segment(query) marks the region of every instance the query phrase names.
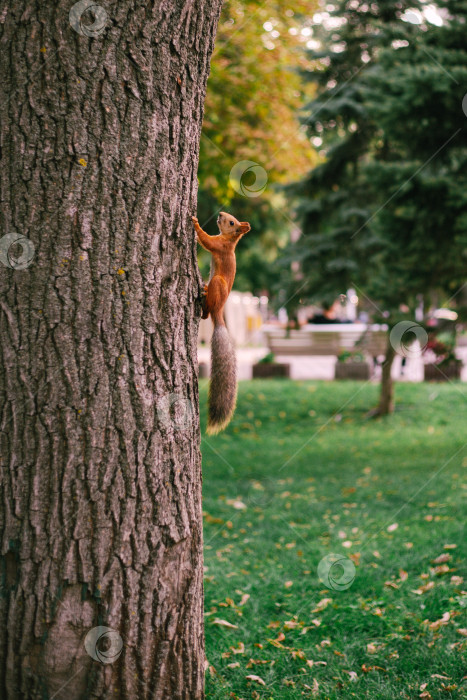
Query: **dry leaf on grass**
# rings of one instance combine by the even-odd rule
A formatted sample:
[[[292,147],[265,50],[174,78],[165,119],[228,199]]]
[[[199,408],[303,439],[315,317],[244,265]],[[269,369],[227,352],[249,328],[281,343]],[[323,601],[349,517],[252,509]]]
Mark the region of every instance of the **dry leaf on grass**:
[[[302,626],[302,623],[293,620],[289,620],[284,622],[284,629],[289,630],[297,628]]]
[[[451,555],[447,553],[440,554],[436,559],[432,560],[433,565],[434,564],[442,564],[451,560]]]
[[[248,664],[247,662],[246,668],[251,668],[255,665],[259,665],[270,664],[272,665],[276,662],[269,660],[257,660],[250,658]]]
[[[206,522],[206,523],[213,524],[224,524],[224,520],[221,518],[211,516],[208,512],[203,511],[203,516]]]
[[[455,575],[453,575],[450,580],[451,584],[458,586],[462,585],[464,580],[463,577]]]
[[[293,658],[305,659],[305,652],[302,650],[293,650],[290,652],[292,657]]]
[[[272,645],[278,648],[284,648],[284,646],[276,639],[267,639],[268,642]]]
[[[266,685],[263,679],[260,677],[256,675],[249,675],[245,678],[248,680],[250,680],[256,682],[261,685],[265,686]]]
[[[389,588],[398,589],[399,587],[395,582],[391,581],[385,581],[384,586]]]
[[[312,691],[312,696],[317,696],[319,693],[319,685],[315,678],[313,681],[313,687],[309,686],[308,684],[304,683],[304,688],[307,690]]]
[[[452,678],[443,675],[437,674],[433,674],[432,673],[431,678],[434,678],[442,680],[449,680]]]
[[[451,616],[449,612],[445,612],[442,617],[438,620],[430,623],[428,623],[429,628],[434,631],[437,631],[441,626],[446,625],[449,623]]]
[[[240,500],[236,499],[226,499],[226,504],[233,507],[234,509],[239,510],[246,510],[247,506]]]
[[[234,629],[238,629],[237,625],[235,625],[225,620],[224,620],[217,618],[212,622],[212,624],[216,624],[222,626],[223,626]]]
[[[450,569],[448,564],[443,564],[435,567],[432,571],[434,575],[440,576],[446,573],[449,573]]]
[[[332,604],[332,599],[330,598],[325,598],[318,602],[318,603],[314,609],[312,611],[313,613],[320,612],[326,608],[331,602]]]
[[[417,589],[410,591],[413,593],[418,595],[422,595],[434,587],[434,585],[435,585],[433,581],[429,581],[428,583],[422,586]]]
[[[356,672],[344,670],[343,672],[347,674],[349,674],[349,680],[352,682],[354,682],[358,680],[358,676]]]

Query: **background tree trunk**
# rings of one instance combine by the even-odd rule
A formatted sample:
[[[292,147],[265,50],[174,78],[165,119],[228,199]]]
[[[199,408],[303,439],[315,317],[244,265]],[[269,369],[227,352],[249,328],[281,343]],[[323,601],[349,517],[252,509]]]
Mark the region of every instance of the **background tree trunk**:
[[[386,350],[386,354],[384,362],[382,366],[382,374],[379,404],[376,413],[378,415],[386,415],[394,411],[394,385],[391,373],[393,363],[396,353],[389,340],[389,336]]]
[[[200,286],[191,216],[196,210],[196,170],[206,82],[221,0],[113,0],[79,18],[68,19],[72,1],[18,0],[0,13],[0,80],[2,232],[26,235],[36,248],[30,265],[11,270],[4,262],[16,259],[22,247],[13,245],[0,266],[0,424],[2,447],[0,539],[0,697],[10,700],[35,698],[163,700],[203,698],[204,658],[202,615],[202,528],[196,345]],[[85,636],[98,625],[115,630],[102,636],[102,630]]]

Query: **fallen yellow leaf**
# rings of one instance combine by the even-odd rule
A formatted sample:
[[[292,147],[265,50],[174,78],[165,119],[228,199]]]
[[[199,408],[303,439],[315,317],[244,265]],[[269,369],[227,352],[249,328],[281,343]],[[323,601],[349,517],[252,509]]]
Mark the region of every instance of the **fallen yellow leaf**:
[[[450,620],[451,616],[449,612],[445,612],[439,620],[433,622],[428,625],[431,630],[436,631],[442,626],[448,624]]]
[[[440,555],[435,559],[431,561],[434,564],[442,564],[451,560],[452,556],[448,553],[444,553]]]
[[[421,595],[425,593],[434,587],[434,583],[433,581],[429,581],[428,583],[422,586],[415,590],[410,591],[418,595]]]
[[[250,680],[256,682],[261,685],[265,686],[265,684],[264,680],[260,677],[256,675],[249,675],[245,678],[248,680]]]
[[[216,624],[222,626],[228,627],[229,628],[235,629],[239,628],[235,625],[227,621],[222,619],[216,618],[212,623],[212,624]]]

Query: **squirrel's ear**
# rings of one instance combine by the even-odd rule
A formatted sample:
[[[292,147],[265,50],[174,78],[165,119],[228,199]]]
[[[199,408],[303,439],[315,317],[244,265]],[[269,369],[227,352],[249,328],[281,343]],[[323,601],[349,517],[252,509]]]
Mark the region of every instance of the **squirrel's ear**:
[[[243,235],[244,234],[248,233],[251,229],[251,227],[249,223],[247,222],[240,222],[240,231]]]

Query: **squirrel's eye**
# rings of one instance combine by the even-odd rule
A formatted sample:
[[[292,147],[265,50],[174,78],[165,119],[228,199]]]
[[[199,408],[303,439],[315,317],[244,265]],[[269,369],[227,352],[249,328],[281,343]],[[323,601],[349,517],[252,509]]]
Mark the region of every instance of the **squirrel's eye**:
[[[233,226],[234,224],[234,222],[232,221],[230,221],[230,225]]]

